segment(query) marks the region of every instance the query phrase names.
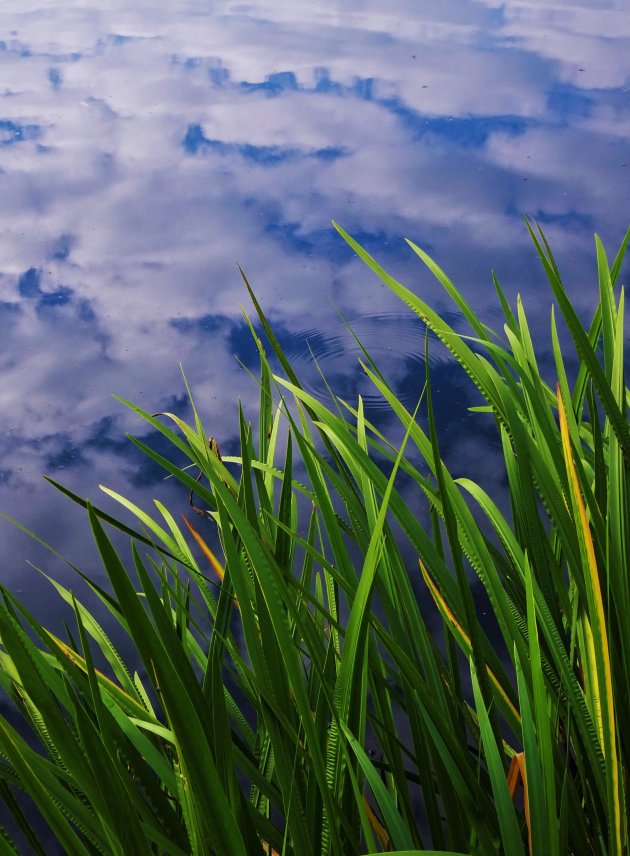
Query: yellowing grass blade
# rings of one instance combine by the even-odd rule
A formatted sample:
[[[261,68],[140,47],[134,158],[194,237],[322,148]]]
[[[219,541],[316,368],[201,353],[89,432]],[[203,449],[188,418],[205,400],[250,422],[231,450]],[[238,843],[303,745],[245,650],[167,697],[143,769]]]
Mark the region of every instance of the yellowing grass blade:
[[[101,688],[119,703],[122,707],[127,709],[127,713],[133,711],[144,720],[147,716],[147,710],[135,699],[126,692],[123,688],[97,669],[93,670]],[[67,644],[61,640],[49,631],[46,631],[50,639],[72,663],[87,675],[88,671],[84,657],[79,654]]]
[[[610,653],[603,600],[593,541],[586,508],[582,494],[572,451],[567,416],[559,386],[557,386],[557,398],[564,459],[568,477],[575,523],[578,533],[583,563],[584,580],[587,594],[589,619],[593,639],[592,650],[594,657],[593,681],[597,681],[597,694],[591,698],[595,709],[591,711],[598,726],[602,750],[606,763],[606,772],[608,807],[610,815],[610,829],[609,833],[611,853],[619,854],[623,852],[622,827],[623,784],[620,780]]]
[[[419,559],[420,568],[425,582],[442,617],[449,627],[460,647],[469,659],[473,650],[470,638],[461,624],[457,619],[431,577],[423,562]],[[520,723],[521,719],[520,713],[508,696],[500,682],[490,667],[486,665],[486,671],[491,682],[499,694],[500,698],[515,720]]]
[[[587,612],[583,610],[578,620],[582,652],[581,665],[581,673],[583,685],[587,696],[591,703],[594,713],[594,717],[602,750],[604,752],[604,738],[600,699],[601,695],[600,681],[598,675],[594,638]]]
[[[387,830],[379,820],[368,800],[364,795],[363,799],[364,805],[369,823],[377,836],[381,845],[383,852],[387,852],[391,850],[391,841]]]
[[[223,583],[225,575],[225,570],[214,553],[203,538],[194,528],[190,523],[187,518],[183,515],[184,522],[201,550],[204,556],[208,561],[214,570],[221,583]],[[234,605],[238,608],[238,600],[234,597]]]
[[[528,833],[528,839],[529,853],[532,854],[532,842],[530,820],[528,791],[525,756],[524,752],[518,752],[512,758],[507,779],[508,787],[512,800],[515,801],[517,794],[519,785],[523,786],[524,809],[525,817]]]

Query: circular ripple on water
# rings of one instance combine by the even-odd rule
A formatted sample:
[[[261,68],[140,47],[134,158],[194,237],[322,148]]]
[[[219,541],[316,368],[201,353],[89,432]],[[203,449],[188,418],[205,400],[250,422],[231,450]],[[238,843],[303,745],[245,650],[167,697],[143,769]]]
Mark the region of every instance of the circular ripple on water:
[[[395,313],[366,315],[353,321],[349,330],[340,320],[338,331],[333,335],[321,330],[302,330],[283,337],[282,345],[305,389],[321,400],[328,397],[325,384],[317,370],[317,366],[334,393],[351,404],[356,403],[357,394],[361,394],[366,410],[386,412],[390,408],[361,369],[358,361],[367,362],[360,345],[362,345],[406,407],[414,407],[424,384],[425,376],[425,326],[419,319],[408,312]],[[446,352],[434,335],[429,336],[429,360],[431,365],[442,363],[448,358]]]

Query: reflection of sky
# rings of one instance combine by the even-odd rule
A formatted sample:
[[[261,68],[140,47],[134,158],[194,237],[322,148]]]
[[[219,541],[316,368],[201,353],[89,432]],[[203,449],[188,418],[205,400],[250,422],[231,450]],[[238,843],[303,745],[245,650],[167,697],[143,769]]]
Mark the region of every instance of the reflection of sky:
[[[109,397],[115,392],[153,410],[182,407],[179,362],[183,364],[211,433],[227,442],[235,424],[237,393],[252,414],[257,390],[235,358],[251,366],[253,354],[239,308],[246,296],[235,264],[242,264],[289,351],[314,387],[309,347],[345,397],[370,392],[356,369],[357,349],[336,311],[340,309],[411,402],[422,382],[422,341],[417,324],[364,270],[329,226],[334,217],[403,280],[444,307],[434,283],[400,240],[405,234],[427,249],[493,323],[490,269],[494,266],[510,295],[522,291],[535,324],[548,326],[541,276],[519,215],[531,212],[544,225],[565,271],[576,305],[585,310],[593,301],[592,233],[596,228],[612,250],[627,226],[630,165],[630,22],[620,1],[598,4],[448,0],[392,0],[386,13],[376,0],[310,4],[308,10],[290,3],[208,4],[193,0],[90,4],[6,0],[0,12],[0,205],[3,217],[0,238],[0,414],[0,507],[75,553],[83,548],[75,527],[39,477],[46,472],[93,498],[99,481],[144,500],[171,492],[122,440],[138,423]],[[5,526],[7,579],[22,578],[31,547]],[[473,462],[478,434],[449,424],[447,444]],[[443,394],[465,401],[446,384],[452,373],[436,354]]]

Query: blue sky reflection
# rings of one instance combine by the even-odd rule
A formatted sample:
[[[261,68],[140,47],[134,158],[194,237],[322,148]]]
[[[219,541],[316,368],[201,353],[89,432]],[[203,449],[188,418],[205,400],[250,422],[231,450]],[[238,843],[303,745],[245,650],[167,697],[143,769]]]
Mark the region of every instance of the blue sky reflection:
[[[393,0],[386,12],[373,0],[351,3],[318,2],[300,10],[288,2],[208,5],[197,0],[112,1],[104,9],[81,4],[8,0],[2,7],[0,114],[0,322],[4,336],[0,356],[0,508],[80,555],[85,547],[41,475],[48,472],[79,492],[96,498],[100,481],[147,505],[154,495],[175,496],[172,483],[156,483],[123,440],[124,431],[145,430],[110,395],[115,392],[155,411],[181,401],[183,364],[211,433],[229,443],[235,424],[237,394],[250,414],[258,392],[236,358],[251,366],[254,356],[239,309],[246,296],[236,265],[240,263],[313,390],[320,388],[310,361],[310,347],[343,395],[371,394],[357,368],[358,351],[336,310],[353,324],[410,401],[422,375],[422,334],[415,320],[368,274],[330,227],[333,218],[358,237],[396,276],[446,307],[433,281],[401,239],[406,235],[429,251],[492,322],[495,301],[489,271],[494,267],[511,297],[521,291],[533,325],[548,330],[548,298],[520,216],[530,212],[544,224],[580,311],[587,311],[594,297],[593,230],[614,250],[628,224],[630,179],[630,21],[620,0],[597,4],[438,0]],[[31,548],[20,533],[6,526],[7,581],[23,576]],[[450,434],[465,461],[475,461],[478,435],[452,424]],[[445,356],[435,353],[442,390],[452,374]]]

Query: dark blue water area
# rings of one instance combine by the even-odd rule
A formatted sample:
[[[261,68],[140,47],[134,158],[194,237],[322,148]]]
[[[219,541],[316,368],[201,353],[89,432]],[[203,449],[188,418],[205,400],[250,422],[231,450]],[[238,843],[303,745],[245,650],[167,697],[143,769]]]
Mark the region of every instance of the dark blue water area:
[[[598,296],[593,235],[597,230],[612,257],[630,221],[630,20],[625,3],[414,0],[242,4],[183,0],[94,3],[7,0],[0,11],[0,511],[20,521],[101,581],[104,577],[89,542],[83,514],[42,480],[47,474],[114,513],[118,506],[97,489],[103,483],[150,510],[156,497],[180,513],[189,498],[143,458],[125,438],[126,431],[154,441],[157,436],[111,396],[117,393],[152,412],[169,410],[190,418],[180,368],[182,364],[207,429],[226,450],[234,449],[239,396],[247,416],[256,419],[256,353],[240,308],[252,311],[237,267],[240,263],[308,390],[325,396],[313,357],[337,393],[350,402],[363,395],[369,415],[396,438],[397,429],[357,364],[361,354],[343,315],[407,404],[413,407],[424,382],[424,335],[421,323],[354,255],[330,224],[338,221],[390,272],[464,330],[464,323],[427,268],[402,239],[411,238],[440,264],[490,326],[503,327],[490,273],[494,269],[512,302],[520,292],[541,352],[541,371],[553,382],[548,333],[551,296],[521,216],[537,218],[553,248],[575,306],[586,320]],[[479,398],[445,352],[432,339],[430,359],[444,457],[457,475],[477,476],[498,495],[503,488],[500,450],[485,416],[465,413]],[[55,597],[28,561],[70,582],[72,572],[18,529],[2,523],[2,580],[50,623],[60,622]]]

